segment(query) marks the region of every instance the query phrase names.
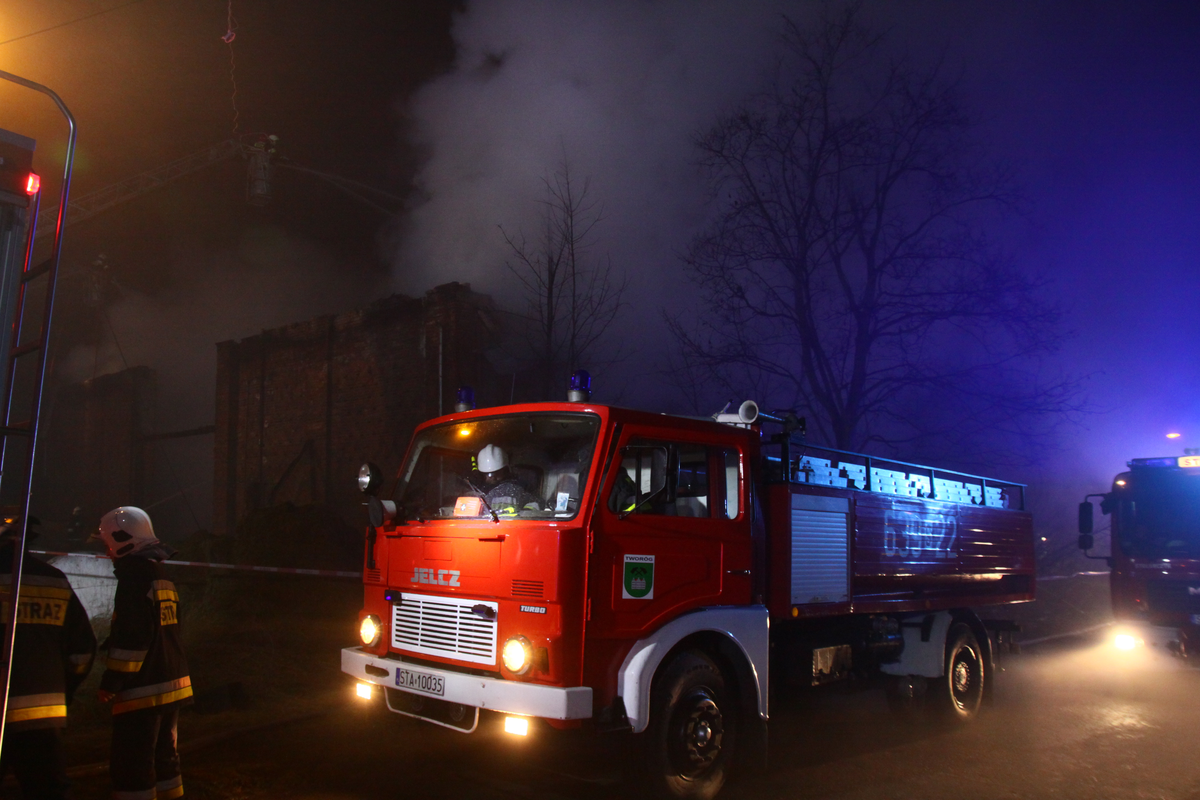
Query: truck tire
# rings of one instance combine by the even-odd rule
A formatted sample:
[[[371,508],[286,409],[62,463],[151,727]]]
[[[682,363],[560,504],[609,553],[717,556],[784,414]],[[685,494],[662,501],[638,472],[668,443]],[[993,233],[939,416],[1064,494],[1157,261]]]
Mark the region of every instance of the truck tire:
[[[693,800],[706,800],[715,797],[727,779],[739,730],[737,703],[720,670],[709,657],[699,652],[687,651],[674,657],[657,680],[652,698],[647,747],[649,777],[658,795]]]
[[[956,622],[948,629],[947,638],[944,675],[936,682],[932,699],[934,709],[943,719],[953,723],[965,723],[977,716],[983,700],[986,674],[983,652],[975,635],[968,625]]]

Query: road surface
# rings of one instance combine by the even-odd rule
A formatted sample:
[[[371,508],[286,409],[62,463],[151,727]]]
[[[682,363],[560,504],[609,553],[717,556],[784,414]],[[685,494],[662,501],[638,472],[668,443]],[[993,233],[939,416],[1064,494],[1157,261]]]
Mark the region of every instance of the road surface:
[[[803,798],[948,800],[1004,798],[1158,798],[1200,800],[1200,671],[1169,659],[1125,658],[1089,640],[1048,644],[1010,659],[996,684],[995,701],[973,725],[951,731],[892,718],[878,690],[811,693],[773,701],[770,761],[746,771],[722,796],[755,800]],[[523,741],[491,729],[467,737],[356,704],[348,689],[345,708],[320,718],[236,736],[188,755],[183,762],[187,795],[191,800],[290,798],[305,800],[352,800],[380,798],[511,800],[517,798],[598,800],[631,796],[621,774],[633,771],[622,747],[538,731]],[[103,775],[76,779],[76,798],[107,797]]]

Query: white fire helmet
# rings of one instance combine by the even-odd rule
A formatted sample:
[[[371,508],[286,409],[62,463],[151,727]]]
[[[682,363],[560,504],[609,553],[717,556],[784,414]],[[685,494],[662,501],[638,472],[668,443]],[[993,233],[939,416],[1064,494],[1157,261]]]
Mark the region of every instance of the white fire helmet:
[[[508,457],[504,450],[495,445],[489,444],[479,451],[477,459],[477,466],[479,471],[486,474],[490,474],[499,471],[508,465]]]
[[[115,558],[131,554],[159,542],[154,533],[151,521],[147,513],[140,508],[128,506],[123,506],[112,510],[102,517],[97,533],[89,538],[102,540],[110,556]]]

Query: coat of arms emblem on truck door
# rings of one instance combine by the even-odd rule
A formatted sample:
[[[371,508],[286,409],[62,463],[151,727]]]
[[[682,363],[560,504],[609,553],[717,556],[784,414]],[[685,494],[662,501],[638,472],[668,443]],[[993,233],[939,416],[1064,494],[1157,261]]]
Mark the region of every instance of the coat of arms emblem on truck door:
[[[653,599],[655,555],[637,555],[625,554],[624,559],[624,568],[622,592],[622,597],[626,599]]]

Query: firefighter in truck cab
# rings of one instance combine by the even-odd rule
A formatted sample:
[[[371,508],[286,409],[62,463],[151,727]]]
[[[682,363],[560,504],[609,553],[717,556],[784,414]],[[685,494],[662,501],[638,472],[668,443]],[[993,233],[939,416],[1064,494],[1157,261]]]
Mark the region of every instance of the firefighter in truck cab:
[[[877,679],[890,705],[908,717],[929,713],[961,724],[978,715],[1013,623],[979,616],[973,608],[1031,601],[1035,586],[1034,535],[1021,484],[809,445],[794,414],[763,415],[752,401],[712,418],[688,418],[591,403],[586,377],[576,375],[566,401],[477,408],[461,399],[454,412],[417,426],[388,496],[381,495],[382,473],[369,462],[358,473],[368,508],[358,646],[342,649],[342,671],[355,678],[358,697],[382,700],[389,711],[467,734],[492,720],[515,736],[555,727],[632,734],[645,783],[662,795],[711,799],[738,764],[764,752],[772,680],[817,687],[853,677]]]

